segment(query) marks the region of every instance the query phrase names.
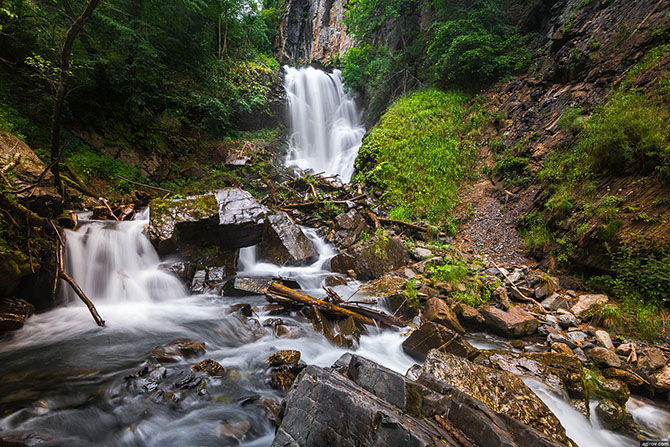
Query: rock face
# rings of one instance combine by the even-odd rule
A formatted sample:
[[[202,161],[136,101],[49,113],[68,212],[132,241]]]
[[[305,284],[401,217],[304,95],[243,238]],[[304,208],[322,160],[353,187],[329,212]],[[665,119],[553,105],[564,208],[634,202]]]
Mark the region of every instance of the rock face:
[[[574,445],[567,436],[563,427],[560,422],[544,403],[526,386],[520,378],[509,372],[497,370],[477,365],[466,359],[434,350],[429,353],[421,370],[418,383],[430,382],[430,376],[434,377],[485,403],[492,411],[505,414],[521,422],[529,425],[555,440],[568,445]]]
[[[480,312],[484,317],[488,326],[495,331],[505,336],[512,337],[520,337],[532,334],[536,332],[539,324],[538,320],[529,313],[516,306],[512,307],[507,312],[490,305],[486,305],[480,307]]]
[[[313,262],[318,259],[318,254],[309,238],[307,238],[298,225],[296,225],[286,213],[278,213],[267,217],[262,237],[262,241],[258,248],[258,253],[259,259],[282,265],[288,264],[293,265],[299,265]]]
[[[0,166],[6,167],[15,161],[15,167],[8,169],[5,175],[12,184],[13,188],[20,189],[24,187],[34,185],[46,167],[29,146],[19,138],[3,131],[0,135]],[[23,205],[42,216],[55,216],[61,213],[63,209],[62,199],[55,187],[53,174],[47,170],[38,187],[23,192],[16,195]]]
[[[0,302],[0,333],[7,331],[11,331],[19,329],[23,326],[27,318],[31,316],[35,310],[34,306],[22,299],[2,299]]]
[[[280,63],[296,64],[300,59],[326,61],[332,56],[341,56],[354,45],[353,39],[347,35],[343,20],[346,2],[342,0],[288,0],[285,4],[285,14],[280,24],[277,51]]]
[[[561,445],[530,427],[503,415],[496,414],[480,402],[435,379],[445,393],[437,392],[361,357],[345,353],[331,369],[309,366],[298,376],[295,384],[288,394],[280,415],[281,420],[272,447],[295,446],[424,446],[444,445],[453,447],[479,445],[488,447],[555,446]]]
[[[599,307],[604,305],[608,303],[608,297],[605,295],[584,295],[579,298],[578,303],[574,305],[571,309],[572,314],[576,317],[581,320],[587,319],[591,314],[595,310]]]
[[[339,273],[347,273],[350,269],[356,274],[358,279],[367,280],[379,278],[384,275],[407,264],[409,261],[407,254],[402,242],[399,238],[392,237],[388,237],[384,235],[376,235],[366,241],[362,241],[334,257],[331,261],[331,271]]]
[[[247,192],[237,188],[230,188],[198,196],[193,196],[185,199],[155,200],[151,202],[150,223],[150,236],[157,246],[159,253],[165,253],[177,249],[181,251],[199,247],[217,246],[229,251],[260,243],[267,209],[261,205]]]
[[[460,335],[444,326],[431,321],[429,321],[423,324],[408,337],[402,344],[403,350],[409,355],[419,360],[423,360],[431,350],[436,349],[471,359],[477,356],[479,351],[462,338]]]
[[[347,248],[354,244],[365,230],[369,227],[368,226],[363,216],[357,210],[353,209],[346,213],[342,213],[335,217],[333,241],[339,248]]]

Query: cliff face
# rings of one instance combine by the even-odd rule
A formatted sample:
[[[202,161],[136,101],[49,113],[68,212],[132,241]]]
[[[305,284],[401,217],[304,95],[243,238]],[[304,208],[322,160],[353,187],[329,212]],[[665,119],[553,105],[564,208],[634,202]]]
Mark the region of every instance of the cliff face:
[[[554,244],[562,239],[574,244],[568,255],[572,262],[595,271],[606,271],[609,264],[608,248],[631,242],[631,238],[644,239],[654,246],[667,246],[670,232],[670,206],[664,198],[668,196],[667,182],[657,174],[645,174],[630,167],[616,174],[596,172],[597,180],[588,195],[578,184],[573,191],[563,217],[550,209],[553,192],[537,176],[550,159],[573,145],[575,135],[561,124],[561,119],[570,111],[578,111],[581,121],[597,112],[625,82],[633,89],[653,96],[670,69],[670,52],[663,45],[670,42],[670,0],[641,0],[633,2],[621,0],[584,1],[570,0],[549,0],[538,2],[534,11],[525,18],[523,25],[528,31],[537,33],[537,51],[533,67],[525,74],[480,93],[488,111],[501,118],[482,144],[482,163],[493,171],[493,184],[474,186],[490,188],[505,205],[505,215],[510,227],[534,213],[541,213],[551,230]],[[606,229],[602,216],[587,213],[588,207],[601,206],[606,197],[616,196],[618,201],[616,220],[618,230],[604,241],[602,229]],[[500,160],[507,156],[523,157],[529,161],[524,173],[530,182],[509,182],[500,172]],[[466,194],[471,209],[484,208],[487,196],[473,186]],[[640,64],[654,47],[662,52],[654,63]]]
[[[343,16],[345,9],[345,0],[287,0],[285,13],[280,25],[277,47],[277,56],[281,63],[294,64],[301,60],[316,60],[325,62],[333,56],[343,55],[350,48],[354,45],[353,39],[347,35],[343,21]]]

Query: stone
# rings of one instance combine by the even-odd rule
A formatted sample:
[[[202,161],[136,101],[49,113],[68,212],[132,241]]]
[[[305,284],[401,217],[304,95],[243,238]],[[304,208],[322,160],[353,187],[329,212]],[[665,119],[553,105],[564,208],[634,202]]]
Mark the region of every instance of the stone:
[[[6,331],[13,331],[22,328],[26,320],[34,313],[35,309],[33,305],[22,299],[10,298],[7,298],[0,300],[0,333]]]
[[[483,315],[475,308],[464,303],[456,303],[453,309],[458,316],[460,321],[462,325],[472,328],[478,329],[485,323],[485,319]]]
[[[594,363],[599,364],[603,364],[610,367],[615,367],[617,368],[621,366],[621,361],[615,352],[602,347],[596,347],[588,351],[588,355]]]
[[[595,334],[597,342],[598,345],[607,349],[614,351],[615,349],[610,336],[608,332],[603,330],[598,330]]]
[[[235,423],[223,424],[219,427],[219,435],[223,438],[233,438],[238,440],[242,440],[242,439],[251,428],[251,424],[247,421],[240,421]]]
[[[573,340],[569,339],[561,333],[555,333],[553,332],[547,335],[547,343],[551,345],[555,343],[561,343],[567,345],[571,349],[577,348],[577,344]]]
[[[571,327],[575,327],[579,325],[579,321],[577,319],[572,313],[565,311],[559,310],[559,314],[558,321],[560,328],[567,329]]]
[[[479,400],[496,413],[504,414],[532,427],[559,442],[574,445],[565,433],[565,430],[558,419],[530,388],[517,376],[509,372],[478,365],[466,359],[434,350],[429,353],[422,368],[418,382],[430,387],[430,377],[434,377]]]
[[[588,361],[588,359],[582,348],[576,347],[578,348],[573,348],[573,352],[578,359],[583,363],[587,363]]]
[[[336,216],[334,222],[334,228],[333,243],[340,248],[348,248],[354,244],[368,227],[366,220],[357,210],[353,209],[346,213],[342,213]]]
[[[318,259],[319,255],[311,241],[286,213],[280,212],[281,213],[271,215],[266,218],[261,242],[257,248],[257,255],[259,260],[266,261],[279,265],[300,265],[312,263]]]
[[[638,374],[632,371],[616,368],[607,368],[602,371],[603,375],[607,378],[616,379],[621,381],[625,383],[630,387],[637,388],[642,386],[648,383],[646,379],[642,377]]]
[[[264,295],[267,291],[268,287],[272,284],[273,279],[259,278],[249,277],[251,278],[241,277],[236,277],[228,280],[225,284],[222,290],[222,294],[228,296],[243,296]]]
[[[225,377],[225,368],[217,362],[211,359],[205,359],[195,364],[191,365],[191,370],[198,372],[202,372],[210,376],[215,377]]]
[[[606,295],[598,294],[593,294],[591,295],[583,295],[579,297],[579,301],[571,309],[571,313],[579,320],[583,321],[591,317],[593,312],[599,308],[607,304],[609,300]]]
[[[367,282],[361,285],[359,289],[359,294],[375,297],[381,297],[402,292],[408,280],[400,276],[396,276],[395,274],[390,274],[381,278]]]
[[[493,301],[501,306],[502,309],[506,311],[510,308],[510,303],[507,291],[504,286],[499,286],[493,291],[492,296]]]
[[[267,363],[271,366],[275,367],[295,365],[300,361],[301,356],[300,351],[294,350],[283,350],[277,352],[273,354],[268,358]]]
[[[159,264],[159,268],[168,272],[185,282],[187,284],[191,284],[195,274],[196,270],[196,266],[193,262],[178,261],[173,262],[167,262]]]
[[[433,257],[433,253],[429,250],[425,248],[419,247],[412,249],[411,254],[412,258],[416,260],[417,261],[421,261],[429,259]]]
[[[431,349],[439,349],[442,351],[468,358],[473,358],[478,354],[478,350],[472,346],[458,334],[444,326],[428,321],[421,325],[418,329],[414,330],[406,340],[402,344],[403,351],[417,360],[423,360]]]
[[[568,355],[574,355],[573,351],[572,350],[567,344],[561,342],[558,342],[551,344],[551,351],[559,354]]]
[[[622,426],[626,417],[626,412],[624,407],[610,399],[603,399],[598,402],[595,410],[597,415],[605,428],[609,430],[615,430]]]
[[[670,392],[670,365],[666,365],[657,373],[653,375],[654,381],[654,388],[660,392]]]
[[[619,355],[627,357],[630,355],[633,349],[634,345],[634,343],[623,343],[616,347],[616,353]]]
[[[458,320],[458,318],[451,308],[441,298],[433,297],[428,300],[425,304],[423,313],[424,321],[433,321],[461,334],[465,334],[465,331]]]
[[[543,300],[540,304],[548,311],[555,311],[560,308],[567,309],[568,307],[568,302],[566,298],[556,293],[553,293],[548,297]]]
[[[525,446],[546,447],[559,447],[559,443],[510,417],[494,413],[482,403],[446,383],[425,375],[424,380],[431,381],[432,389],[404,377],[367,359],[351,354],[345,354],[330,368],[308,366],[299,376],[286,398],[273,447],[295,446],[316,447],[392,446],[409,445],[419,447],[440,445],[453,446],[521,447]]]
[[[582,369],[581,363],[567,346],[563,345],[568,350],[568,354],[546,352],[540,353],[520,353],[502,350],[493,350],[481,351],[479,356],[473,361],[480,365],[508,372],[518,376],[532,377],[544,383],[549,387],[560,393],[566,392],[570,396],[574,398],[584,398],[584,388],[581,375]]]
[[[205,351],[205,343],[200,341],[194,341],[179,339],[168,344],[155,347],[152,351],[152,357],[157,361],[163,363],[177,362],[181,358],[188,359],[196,357],[204,353]]]
[[[257,244],[261,241],[267,209],[256,201],[250,193],[238,188],[220,189],[215,192],[197,196],[191,196],[184,199],[156,199],[150,203],[150,223],[149,234],[159,253],[164,254],[177,250],[188,256],[199,248],[218,247],[225,250],[232,250]]]
[[[485,305],[480,307],[480,313],[484,316],[487,326],[499,334],[510,337],[520,337],[533,334],[538,330],[539,321],[529,313],[517,306],[512,307],[506,312],[491,305]]]
[[[551,295],[557,290],[559,283],[558,279],[547,275],[542,276],[539,281],[539,282],[536,286],[534,292],[535,296],[538,300],[542,300]]]
[[[654,347],[648,347],[641,350],[638,355],[637,367],[642,370],[648,374],[650,374],[659,369],[663,367],[666,363],[666,359],[663,351],[658,348]]]
[[[402,240],[396,237],[391,237],[384,235],[376,235],[367,240],[359,242],[331,259],[331,271],[338,273],[347,273],[349,269],[354,271],[358,280],[369,280],[379,278],[390,272],[406,265],[409,260],[405,249]]]
[[[190,289],[192,293],[196,294],[200,294],[205,292],[206,288],[206,284],[205,284],[207,276],[207,271],[203,269],[195,271],[191,284]]]
[[[519,282],[522,277],[523,273],[521,269],[515,269],[506,279],[506,283],[511,284],[515,284]]]
[[[582,331],[577,330],[575,331],[569,331],[566,336],[567,339],[573,343],[578,346],[581,346],[588,338],[588,334]]]

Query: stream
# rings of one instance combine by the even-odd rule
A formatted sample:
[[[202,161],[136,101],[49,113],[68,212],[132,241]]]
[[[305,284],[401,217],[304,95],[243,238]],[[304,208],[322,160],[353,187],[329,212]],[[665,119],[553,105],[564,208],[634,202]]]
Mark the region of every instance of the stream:
[[[299,350],[304,363],[330,367],[347,349],[331,345],[304,317],[279,315],[285,325],[296,328],[293,337],[276,337],[269,320],[277,317],[263,296],[236,297],[205,293],[192,296],[181,281],[167,272],[144,232],[148,222],[148,210],[128,222],[92,221],[83,214],[78,231],[67,231],[67,270],[91,298],[107,326],[98,329],[85,306],[67,291],[61,306],[29,318],[24,327],[0,341],[0,435],[6,438],[16,437],[34,445],[81,446],[205,446],[223,445],[270,446],[274,436],[274,426],[269,419],[267,405],[280,402],[284,394],[270,387],[267,358],[282,348]],[[223,378],[207,378],[206,388],[160,395],[134,390],[126,378],[140,370],[154,347],[179,339],[205,342],[206,353],[191,361],[183,358],[165,365],[170,380],[188,375],[190,365],[206,357],[218,362],[228,371]],[[323,296],[322,283],[329,276],[328,261],[336,252],[313,229],[303,228],[319,253],[319,259],[311,265],[296,268],[257,262],[254,247],[241,249],[238,275],[244,277],[277,277],[294,279],[307,294]],[[589,421],[563,397],[555,394],[542,384],[528,379],[527,383],[556,414],[572,438],[581,446],[639,445],[637,441],[601,428],[597,419]],[[401,350],[407,328],[399,331],[371,329],[369,335],[363,335],[356,353],[402,374],[416,362]],[[627,409],[642,428],[658,439],[670,439],[670,411],[633,396]],[[334,164],[310,165],[315,171],[338,172],[347,180],[364,130],[356,120],[349,130],[363,129],[357,141],[344,139],[339,149],[355,151],[338,159]],[[339,74],[330,76],[312,69],[288,69],[288,84],[303,76],[307,84],[317,77],[343,95]],[[468,339],[478,348],[500,347],[501,341],[476,334]],[[325,152],[314,155],[295,149],[288,162],[299,164],[310,158],[329,159]],[[354,281],[333,288],[345,299],[355,292],[360,284]],[[237,310],[241,303],[250,304],[255,312],[252,318],[242,317]],[[352,99],[345,97],[331,103],[344,110],[354,106]],[[239,436],[230,436],[236,427],[243,427]],[[315,95],[320,90],[303,88]],[[346,161],[346,171],[337,168]]]

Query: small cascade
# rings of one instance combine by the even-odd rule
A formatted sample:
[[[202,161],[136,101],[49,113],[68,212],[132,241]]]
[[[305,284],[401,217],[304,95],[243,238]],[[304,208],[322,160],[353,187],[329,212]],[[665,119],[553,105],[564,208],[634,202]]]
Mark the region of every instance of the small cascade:
[[[186,290],[178,279],[159,268],[160,260],[149,240],[144,234],[144,230],[148,223],[148,212],[139,214],[134,221],[122,222],[88,221],[82,218],[82,227],[76,231],[67,230],[66,265],[66,272],[75,279],[85,292],[94,302],[157,301],[173,299],[187,295]],[[76,295],[68,288],[64,288],[65,302],[78,301]]]
[[[304,170],[311,169],[316,172],[322,172],[326,175],[339,175],[342,182],[348,182],[353,174],[355,160],[365,132],[360,116],[353,98],[344,91],[341,73],[338,69],[329,73],[309,67],[299,69],[286,66],[285,86],[288,97],[288,106],[292,133],[289,142],[289,156],[287,162]]]

